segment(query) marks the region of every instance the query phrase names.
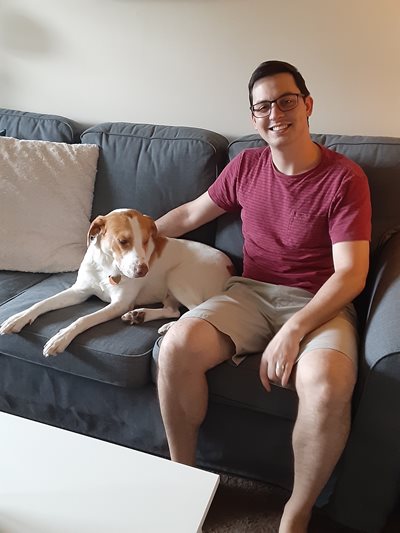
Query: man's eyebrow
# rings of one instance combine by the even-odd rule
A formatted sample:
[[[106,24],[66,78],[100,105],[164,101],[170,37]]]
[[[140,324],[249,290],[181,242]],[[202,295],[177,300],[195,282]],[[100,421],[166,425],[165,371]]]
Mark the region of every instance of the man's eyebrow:
[[[253,103],[253,105],[259,105],[259,104],[275,102],[275,101],[284,96],[295,94],[297,94],[290,91],[283,93],[279,96],[276,98],[272,100],[262,100],[258,102]]]

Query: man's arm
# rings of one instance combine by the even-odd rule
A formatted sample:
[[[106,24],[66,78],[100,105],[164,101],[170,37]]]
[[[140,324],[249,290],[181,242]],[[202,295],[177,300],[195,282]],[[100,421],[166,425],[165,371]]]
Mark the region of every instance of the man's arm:
[[[207,191],[196,199],[180,206],[170,211],[158,219],[156,223],[159,232],[169,237],[178,237],[201,226],[202,225],[213,220],[225,212],[222,208],[221,208],[212,200]]]
[[[305,307],[293,315],[284,325],[271,341],[265,350],[263,354],[260,366],[260,378],[265,388],[270,391],[268,375],[274,374],[277,362],[286,364],[282,379],[282,385],[286,387],[298,353],[300,342],[305,335],[336,316],[340,310],[353,300],[364,289],[369,266],[369,241],[352,241],[333,244],[334,274],[328,279]]]

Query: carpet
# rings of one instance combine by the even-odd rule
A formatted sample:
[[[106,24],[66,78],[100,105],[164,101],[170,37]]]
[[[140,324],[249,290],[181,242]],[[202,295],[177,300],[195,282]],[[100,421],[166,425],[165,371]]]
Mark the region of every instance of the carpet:
[[[277,533],[281,514],[285,503],[289,496],[288,492],[278,487],[238,477],[222,474],[220,478],[220,483],[203,526],[203,533]],[[352,529],[346,528],[332,521],[320,511],[316,510],[313,514],[308,533],[357,533]],[[391,517],[387,526],[382,533],[398,533],[400,529],[400,510]]]

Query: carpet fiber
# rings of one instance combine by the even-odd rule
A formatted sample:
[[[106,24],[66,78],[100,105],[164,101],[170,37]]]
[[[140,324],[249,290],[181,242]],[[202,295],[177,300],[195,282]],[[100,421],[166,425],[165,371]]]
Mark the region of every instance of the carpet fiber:
[[[285,503],[289,496],[288,492],[280,488],[262,483],[222,474],[219,486],[203,526],[203,533],[278,533],[279,521]],[[321,512],[315,510],[309,529],[309,533],[352,533],[356,530],[345,528],[331,521]],[[391,519],[382,533],[398,533],[400,529],[400,515],[398,511]]]

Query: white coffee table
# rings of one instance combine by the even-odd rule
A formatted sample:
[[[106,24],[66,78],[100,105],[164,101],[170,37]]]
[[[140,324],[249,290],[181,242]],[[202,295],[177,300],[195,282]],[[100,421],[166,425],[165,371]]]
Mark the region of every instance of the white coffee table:
[[[0,412],[0,533],[103,533],[194,533],[200,531],[219,482],[218,475],[84,436]]]

